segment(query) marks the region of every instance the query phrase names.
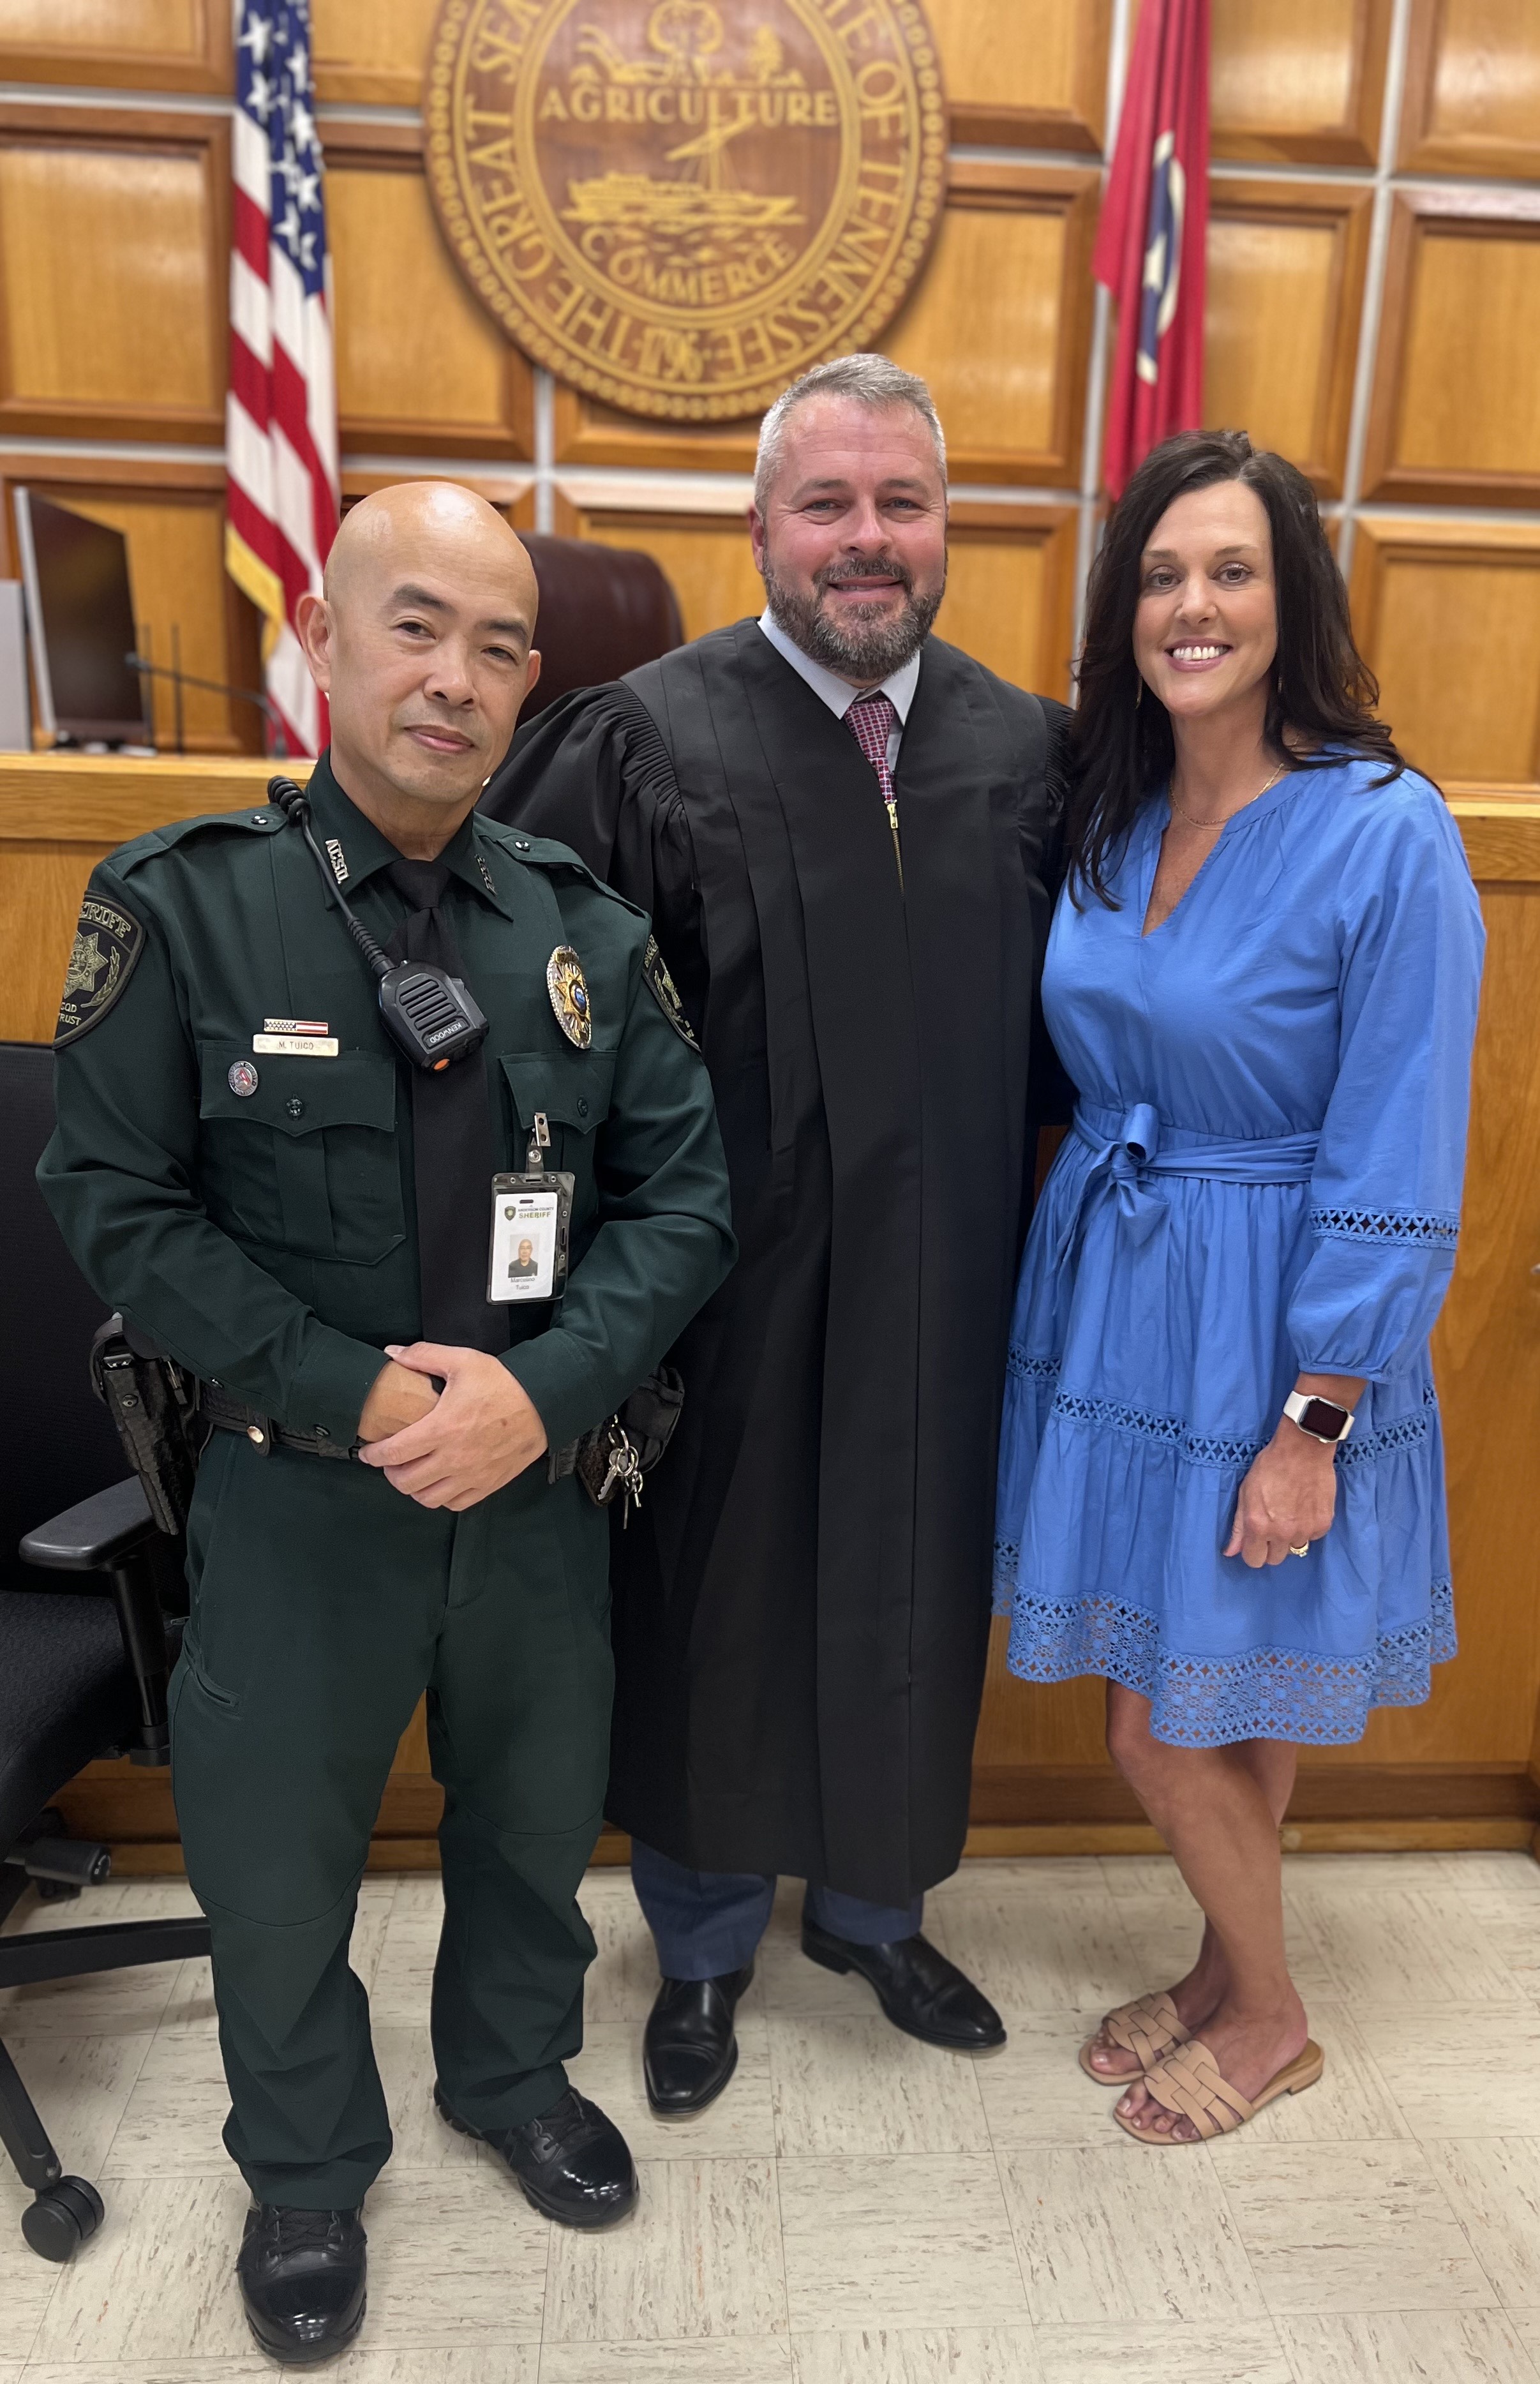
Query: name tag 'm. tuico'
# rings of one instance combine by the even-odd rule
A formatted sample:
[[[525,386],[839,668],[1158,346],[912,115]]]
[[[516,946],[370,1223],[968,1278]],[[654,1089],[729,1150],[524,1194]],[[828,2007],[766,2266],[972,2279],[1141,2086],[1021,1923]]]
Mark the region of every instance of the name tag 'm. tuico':
[[[268,1018],[264,1021],[264,1030],[253,1036],[254,1052],[335,1059],[339,1054],[339,1038],[330,1035],[327,1022]]]

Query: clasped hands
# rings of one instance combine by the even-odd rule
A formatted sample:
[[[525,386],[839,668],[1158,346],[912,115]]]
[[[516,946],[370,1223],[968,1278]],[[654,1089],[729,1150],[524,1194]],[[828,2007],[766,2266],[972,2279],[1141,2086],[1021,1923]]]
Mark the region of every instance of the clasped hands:
[[[361,1461],[383,1471],[391,1485],[427,1508],[463,1511],[489,1496],[528,1468],[548,1447],[545,1427],[526,1391],[497,1358],[475,1349],[421,1342],[386,1347],[387,1363],[369,1389],[358,1423]]]

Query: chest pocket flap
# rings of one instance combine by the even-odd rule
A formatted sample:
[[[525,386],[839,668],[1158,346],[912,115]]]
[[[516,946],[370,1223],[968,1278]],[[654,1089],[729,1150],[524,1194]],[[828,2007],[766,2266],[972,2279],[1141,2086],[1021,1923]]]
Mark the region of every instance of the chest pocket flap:
[[[503,1055],[500,1062],[511,1093],[514,1110],[521,1126],[528,1131],[537,1111],[544,1113],[553,1124],[569,1125],[583,1133],[590,1132],[608,1114],[615,1057],[615,1051],[573,1051],[568,1055]]]
[[[249,1043],[217,1042],[200,1047],[200,1100],[210,1185],[223,1187],[230,1210],[251,1236],[304,1257],[371,1264],[404,1240],[405,1229],[400,1156],[396,1141],[397,1069],[391,1058],[361,1051],[342,1052],[334,1059],[252,1054]],[[238,1062],[256,1074],[250,1092],[237,1092],[230,1074]]]

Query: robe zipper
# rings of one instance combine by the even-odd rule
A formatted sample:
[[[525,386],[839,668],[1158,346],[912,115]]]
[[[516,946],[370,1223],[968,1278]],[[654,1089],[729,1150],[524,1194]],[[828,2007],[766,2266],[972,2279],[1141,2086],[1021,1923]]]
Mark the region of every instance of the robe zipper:
[[[895,795],[884,799],[892,838],[900,891],[903,889],[903,875],[898,821],[898,809]]]

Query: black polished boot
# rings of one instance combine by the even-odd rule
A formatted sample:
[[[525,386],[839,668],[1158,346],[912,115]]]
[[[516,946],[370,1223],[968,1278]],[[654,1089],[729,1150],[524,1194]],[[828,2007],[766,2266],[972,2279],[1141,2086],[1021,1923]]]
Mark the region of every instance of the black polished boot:
[[[926,2043],[950,2049],[975,2052],[996,2049],[1006,2043],[1006,2031],[997,2011],[963,1974],[920,1933],[887,1943],[861,1944],[834,1936],[805,1917],[801,1926],[801,1949],[810,1958],[833,1972],[856,1972],[872,1985],[884,2013],[896,2027]]]
[[[261,2203],[249,2210],[236,2267],[249,2325],[263,2352],[281,2365],[316,2365],[338,2354],[357,2337],[366,2307],[366,2237],[357,2210],[313,2210]]]
[[[449,2106],[436,2083],[433,2097],[440,2116],[459,2132],[488,2143],[505,2161],[530,2204],[545,2216],[580,2229],[604,2227],[627,2215],[636,2204],[640,2186],[627,2144],[616,2128],[596,2105],[569,2087],[553,2105],[535,2118],[500,2132],[479,2130],[459,2117]]]
[[[753,1963],[743,1968],[719,1977],[698,1980],[663,1980],[646,2025],[643,2047],[644,2078],[649,2104],[654,2114],[666,2117],[688,2117],[706,2108],[727,2086],[739,2062],[734,2025],[735,2008],[752,1980]]]

